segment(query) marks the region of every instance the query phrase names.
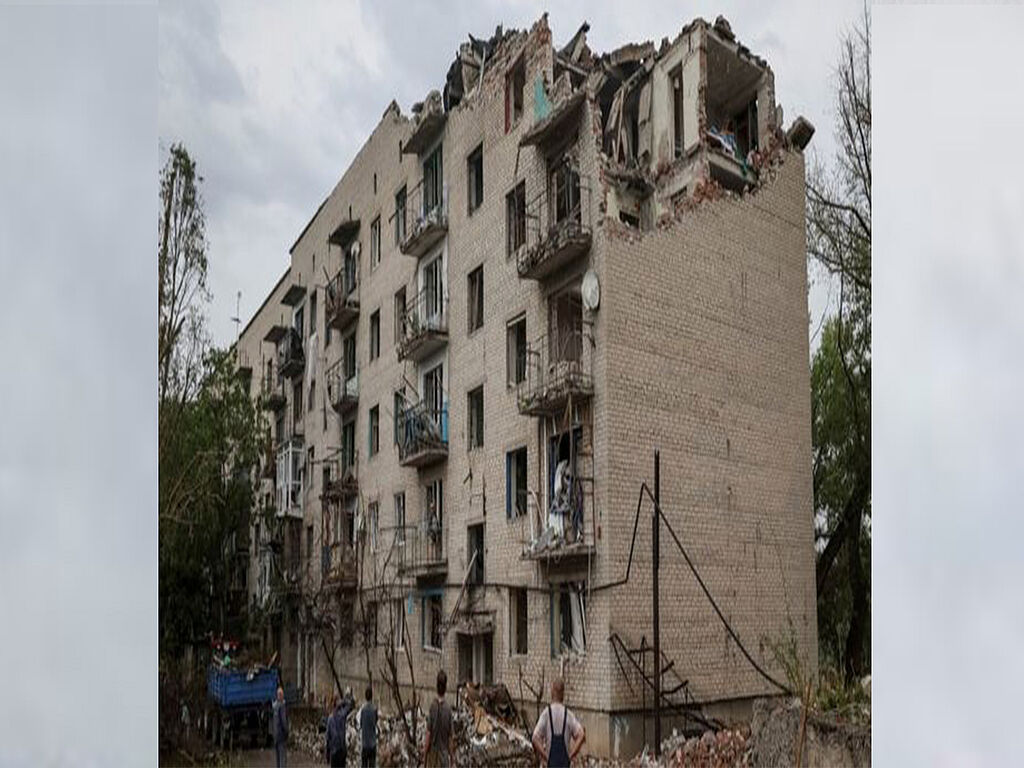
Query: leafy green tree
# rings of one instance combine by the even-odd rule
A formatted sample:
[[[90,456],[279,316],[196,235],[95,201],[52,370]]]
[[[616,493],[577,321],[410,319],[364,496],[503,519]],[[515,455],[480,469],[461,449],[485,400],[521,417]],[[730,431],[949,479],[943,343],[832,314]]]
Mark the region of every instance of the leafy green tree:
[[[841,667],[848,681],[870,670],[870,555],[871,459],[870,422],[871,340],[871,149],[870,20],[866,7],[860,23],[844,38],[841,57],[836,73],[836,125],[839,149],[831,168],[816,166],[811,172],[808,187],[808,255],[826,268],[839,285],[839,308],[828,321],[812,364],[812,426],[814,494],[818,554],[816,570],[820,648],[824,663]]]
[[[237,623],[246,593],[231,590],[245,566],[249,515],[253,502],[261,432],[260,414],[250,399],[247,382],[239,376],[233,352],[210,348],[203,309],[208,301],[205,223],[196,164],[182,145],[173,145],[160,176],[161,215],[158,234],[159,322],[158,329],[159,591],[161,655],[178,656],[184,648],[209,632],[242,631]]]

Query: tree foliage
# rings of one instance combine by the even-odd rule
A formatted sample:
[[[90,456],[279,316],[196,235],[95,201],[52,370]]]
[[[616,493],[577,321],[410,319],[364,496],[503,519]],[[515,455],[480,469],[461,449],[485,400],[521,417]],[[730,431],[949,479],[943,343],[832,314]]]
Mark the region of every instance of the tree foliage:
[[[236,579],[245,562],[237,553],[246,551],[247,519],[252,506],[261,427],[259,414],[250,399],[246,382],[238,375],[234,352],[214,349],[208,345],[203,306],[210,298],[206,284],[207,258],[202,203],[195,163],[182,145],[174,145],[159,178],[162,210],[158,233],[159,291],[158,359],[159,489],[159,592],[161,653],[174,654],[211,631],[224,631],[238,607],[232,605],[232,579]]]
[[[817,576],[820,651],[826,664],[842,668],[848,680],[870,670],[870,488],[871,274],[871,157],[870,20],[866,9],[857,27],[845,37],[836,76],[836,129],[840,147],[831,168],[814,167],[808,185],[808,254],[826,268],[839,283],[839,308],[827,322],[812,364],[812,425],[814,496],[818,547]]]

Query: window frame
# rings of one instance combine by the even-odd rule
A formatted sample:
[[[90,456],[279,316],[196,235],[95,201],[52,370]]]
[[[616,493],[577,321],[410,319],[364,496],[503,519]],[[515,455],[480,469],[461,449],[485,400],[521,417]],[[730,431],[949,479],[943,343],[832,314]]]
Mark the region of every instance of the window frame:
[[[485,427],[484,416],[484,385],[480,384],[467,392],[467,447],[471,451],[484,448],[484,431]],[[474,402],[478,397],[478,407],[474,409]]]
[[[484,197],[483,145],[481,141],[467,156],[467,213],[471,216],[483,205]]]
[[[484,264],[480,264],[467,274],[467,334],[471,335],[482,328],[484,324]]]

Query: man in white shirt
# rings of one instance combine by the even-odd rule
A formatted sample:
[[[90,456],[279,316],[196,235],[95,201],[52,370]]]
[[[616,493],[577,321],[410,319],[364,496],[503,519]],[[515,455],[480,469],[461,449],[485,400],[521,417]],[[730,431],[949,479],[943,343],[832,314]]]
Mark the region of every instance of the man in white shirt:
[[[533,734],[532,743],[536,754],[541,763],[549,768],[569,768],[585,741],[585,729],[572,712],[563,704],[564,692],[564,681],[559,677],[552,682],[551,693],[552,704],[540,712]]]

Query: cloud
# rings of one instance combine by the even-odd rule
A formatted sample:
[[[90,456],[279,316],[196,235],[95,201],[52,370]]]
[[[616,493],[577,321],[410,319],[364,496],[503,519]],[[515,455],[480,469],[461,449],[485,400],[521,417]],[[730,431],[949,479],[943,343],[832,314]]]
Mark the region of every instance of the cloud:
[[[440,12],[434,4],[387,1],[379,3],[177,3],[160,5],[160,136],[165,145],[178,140],[186,142],[205,178],[212,285],[211,329],[221,345],[234,339],[235,292],[241,290],[243,323],[251,316],[288,264],[288,248],[339,179],[394,97],[405,112],[432,88],[442,88],[448,65],[468,33],[488,37],[496,26],[527,28],[547,10],[542,2],[456,2]],[[861,6],[853,0],[825,7],[805,1],[764,8],[747,4],[702,2],[686,8],[665,0],[647,3],[640,14],[632,4],[572,1],[548,16],[556,44],[568,40],[584,20],[590,23],[589,43],[597,51],[608,51],[630,40],[673,38],[694,16],[728,16],[738,37],[768,59],[776,73],[777,93],[789,120],[803,112],[819,130],[812,146],[826,158],[833,153],[830,72],[838,53],[839,29],[853,22]],[[827,284],[813,287],[811,301],[815,319],[827,304]]]

